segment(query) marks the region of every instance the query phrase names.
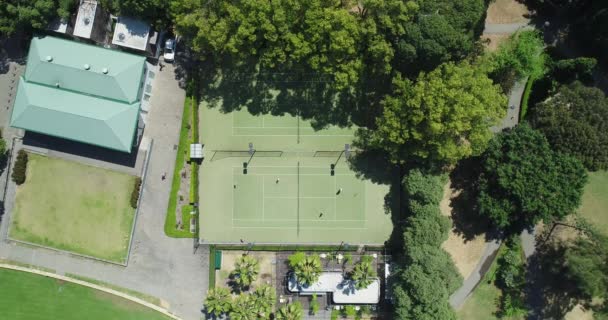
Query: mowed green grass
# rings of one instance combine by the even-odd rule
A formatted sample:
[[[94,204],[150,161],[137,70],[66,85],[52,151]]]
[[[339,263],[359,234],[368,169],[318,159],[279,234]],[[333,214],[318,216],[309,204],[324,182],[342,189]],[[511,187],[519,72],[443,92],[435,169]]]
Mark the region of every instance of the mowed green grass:
[[[461,309],[457,311],[457,317],[461,320],[499,320],[495,313],[498,311],[499,301],[502,294],[501,290],[495,285],[495,279],[498,266],[497,262],[500,257],[504,253],[506,249],[503,245],[499,250],[499,252],[488,271],[461,308]],[[523,320],[523,318],[513,317],[504,317],[499,319],[516,320]]]
[[[10,238],[21,240],[122,263],[126,257],[135,211],[130,205],[129,199],[135,182],[135,177],[125,174],[54,158],[46,157],[29,153],[29,158],[26,182],[17,189],[10,231]]]
[[[599,171],[595,172],[590,172],[588,184],[586,185],[582,200],[582,204],[580,210],[581,215],[595,226],[606,234],[608,234],[608,171]]]
[[[45,320],[50,319],[73,320],[103,320],[110,319],[133,320],[165,320],[169,318],[151,309],[113,295],[75,284],[24,272],[4,269],[0,269],[0,318],[15,320]]]

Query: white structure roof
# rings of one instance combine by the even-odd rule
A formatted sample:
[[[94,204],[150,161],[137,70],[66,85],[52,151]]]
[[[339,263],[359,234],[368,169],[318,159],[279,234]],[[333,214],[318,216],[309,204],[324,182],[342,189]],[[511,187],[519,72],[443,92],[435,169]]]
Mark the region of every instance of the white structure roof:
[[[75,23],[73,35],[80,37],[90,39],[93,27],[97,5],[97,1],[93,0],[83,0],[80,5]]]
[[[354,288],[354,283],[350,280],[344,279],[342,273],[338,272],[323,272],[319,277],[318,281],[308,286],[302,286],[297,283],[295,276],[291,276],[288,283],[288,290],[291,292],[298,292],[302,295],[323,294],[332,293],[333,302],[337,304],[378,304],[380,295],[380,282],[376,278],[367,288],[358,290]]]
[[[193,159],[202,159],[203,157],[203,148],[202,144],[191,144],[190,149],[190,158]]]
[[[140,20],[127,17],[118,17],[115,27],[112,44],[126,47],[138,50],[145,51],[150,33],[150,25]]]
[[[65,34],[67,32],[68,22],[60,18],[57,18],[50,23],[47,29],[54,32],[63,33]]]

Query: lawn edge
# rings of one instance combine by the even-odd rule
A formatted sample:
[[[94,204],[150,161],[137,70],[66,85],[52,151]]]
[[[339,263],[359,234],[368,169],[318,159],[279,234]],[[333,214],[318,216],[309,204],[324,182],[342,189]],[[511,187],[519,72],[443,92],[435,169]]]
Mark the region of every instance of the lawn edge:
[[[185,229],[181,231],[175,229],[173,226],[175,220],[177,208],[177,196],[180,186],[180,171],[183,169],[186,155],[184,154],[188,149],[188,143],[190,142],[188,126],[190,123],[191,114],[190,105],[194,97],[186,96],[183,107],[178,146],[176,156],[171,186],[169,201],[165,218],[164,232],[168,237],[177,238],[193,238],[194,235],[189,232],[189,219],[183,223]]]
[[[141,299],[119,291],[96,284],[66,276],[56,274],[45,271],[32,268],[13,265],[10,264],[0,263],[0,268],[30,273],[45,277],[52,278],[72,283],[93,289],[117,296],[135,303],[139,304],[162,314],[172,319],[178,320],[182,320],[182,319],[168,311],[168,310]]]

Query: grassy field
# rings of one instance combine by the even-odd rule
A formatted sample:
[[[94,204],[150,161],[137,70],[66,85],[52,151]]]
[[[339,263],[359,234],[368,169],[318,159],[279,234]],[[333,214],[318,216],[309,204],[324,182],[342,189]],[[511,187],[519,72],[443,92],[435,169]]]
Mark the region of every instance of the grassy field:
[[[10,237],[16,239],[118,262],[125,262],[135,211],[130,205],[129,199],[135,180],[133,176],[59,159],[30,154],[28,165],[26,182],[18,187],[10,227]]]
[[[506,250],[506,246],[504,245],[499,249],[499,253],[486,274],[462,307],[457,313],[458,319],[463,320],[498,320],[499,318],[494,314],[498,311],[499,300],[502,294],[500,289],[495,284],[495,278],[498,266],[497,261]],[[523,318],[510,318],[501,318],[499,319],[517,320],[523,320]]]
[[[48,319],[77,320],[85,319],[90,320],[114,319],[129,320],[165,320],[169,318],[150,309],[115,296],[89,288],[78,285],[19,271],[0,269],[0,313],[3,319],[20,320],[44,320]]]
[[[589,181],[585,189],[580,210],[581,215],[596,226],[600,230],[607,234],[608,234],[608,171],[589,172]]]

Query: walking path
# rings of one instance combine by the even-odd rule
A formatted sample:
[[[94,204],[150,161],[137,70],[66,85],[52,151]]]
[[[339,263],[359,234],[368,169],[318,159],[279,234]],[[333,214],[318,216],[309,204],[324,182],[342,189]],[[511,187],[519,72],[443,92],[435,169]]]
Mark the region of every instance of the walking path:
[[[208,247],[202,247],[195,251],[192,239],[173,239],[164,235],[164,222],[169,196],[176,153],[185,94],[178,86],[173,65],[167,65],[162,72],[158,72],[154,81],[152,106],[145,132],[146,138],[155,140],[148,169],[148,178],[143,188],[142,199],[132,244],[132,249],[128,266],[124,267],[113,265],[54,251],[33,247],[28,247],[5,241],[11,214],[12,199],[9,195],[5,202],[5,214],[2,219],[0,234],[0,259],[7,260],[54,270],[56,274],[63,275],[68,273],[99,280],[106,283],[160,298],[170,312],[186,320],[197,320],[201,318],[202,301],[208,286]],[[1,126],[8,127],[8,110],[1,108],[0,113]],[[160,179],[164,172],[169,173],[165,180]],[[0,86],[3,79],[7,74],[0,74]],[[8,172],[4,172],[0,178],[7,178]],[[6,90],[1,86],[0,91]]]
[[[501,244],[501,240],[492,240],[487,243],[483,254],[477,265],[469,277],[463,281],[463,285],[455,292],[450,297],[449,303],[453,308],[458,309],[462,306],[481,280],[491,265]],[[497,133],[509,128],[516,126],[519,122],[519,116],[521,105],[521,101],[527,80],[527,77],[516,82],[509,95],[507,113],[500,125],[489,128],[492,132]],[[483,34],[511,34],[523,28],[531,28],[526,21],[521,23],[505,24],[487,24]],[[525,232],[521,236],[525,254],[528,258],[534,251],[534,236]]]
[[[455,309],[459,309],[465,302],[468,297],[473,291],[477,285],[481,280],[489,268],[493,261],[502,241],[497,240],[493,240],[486,243],[485,249],[477,265],[468,278],[463,281],[463,285],[455,292],[450,297],[449,301],[451,306]]]

